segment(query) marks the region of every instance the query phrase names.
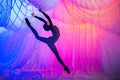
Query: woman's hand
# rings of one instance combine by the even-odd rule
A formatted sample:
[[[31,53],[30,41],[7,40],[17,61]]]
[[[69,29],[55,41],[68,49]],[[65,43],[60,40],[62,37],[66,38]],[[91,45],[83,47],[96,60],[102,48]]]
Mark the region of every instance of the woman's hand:
[[[39,10],[40,12],[44,12],[40,9]]]
[[[31,15],[34,17],[35,16],[34,11]]]

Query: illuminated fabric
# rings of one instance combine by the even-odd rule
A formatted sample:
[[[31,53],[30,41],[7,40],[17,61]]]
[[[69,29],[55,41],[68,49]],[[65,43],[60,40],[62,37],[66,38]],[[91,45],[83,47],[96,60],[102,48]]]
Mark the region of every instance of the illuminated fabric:
[[[120,67],[119,63],[120,51],[119,49],[120,45],[120,35],[119,37],[120,30],[119,25],[120,27],[120,13],[119,0],[102,0],[102,2],[98,5],[97,3],[101,0],[82,0],[76,1],[78,0],[60,0],[59,4],[54,8],[47,12],[50,16],[52,19],[54,24],[59,28],[61,35],[59,39],[56,43],[57,48],[60,55],[63,60],[68,66],[73,73],[103,73],[105,72],[109,74],[120,74],[119,71],[120,71],[119,67]],[[52,52],[48,47],[47,45],[35,39],[35,37],[26,24],[24,20],[25,16],[26,18],[27,16],[31,23],[36,29],[39,32],[40,36],[48,37],[52,34],[49,32],[45,32],[42,27],[43,23],[32,17],[30,13],[35,12],[36,15],[44,17],[37,10],[37,9],[31,5],[28,1],[22,0],[13,0],[12,7],[6,14],[8,18],[7,17],[4,23],[2,20],[2,16],[0,16],[0,26],[6,28],[2,31],[1,29],[0,38],[1,36],[0,43],[0,54],[1,52],[0,61],[0,65],[2,65],[2,67],[15,68],[19,68],[23,70],[33,71],[37,70],[40,71],[45,70],[49,70],[55,72],[61,72],[63,69]],[[9,21],[7,26],[3,26],[7,24],[7,20]],[[0,15],[5,15],[4,13],[0,13]],[[79,1],[82,3],[79,5]],[[1,11],[2,7],[0,7]],[[11,14],[7,14],[11,12]],[[101,8],[100,6],[101,3]],[[10,15],[10,20],[9,18]]]

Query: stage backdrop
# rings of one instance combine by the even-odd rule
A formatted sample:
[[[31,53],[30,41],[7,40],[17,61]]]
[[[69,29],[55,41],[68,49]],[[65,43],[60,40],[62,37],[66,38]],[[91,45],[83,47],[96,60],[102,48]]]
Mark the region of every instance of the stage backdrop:
[[[55,25],[59,28],[60,32],[60,38],[55,44],[59,53],[61,57],[65,63],[70,69],[72,73],[78,73],[76,74],[83,73],[93,73],[119,75],[120,73],[120,18],[120,1],[118,0],[58,0],[60,1],[55,0],[51,0],[49,5],[49,0],[44,1],[42,0],[0,0],[0,67],[4,69],[19,69],[25,71],[40,71],[47,70],[51,72],[65,72],[63,68],[58,62],[55,56],[46,44],[39,41],[35,38],[33,34],[29,28],[26,24],[24,19],[27,17],[30,21],[32,25],[38,32],[40,36],[47,37],[51,36],[51,32],[45,32],[43,28],[43,23],[31,16],[32,11],[33,12],[38,16],[45,18],[42,14],[38,11],[39,7],[48,14],[51,18],[54,24]],[[38,2],[39,4],[36,3]],[[43,5],[38,5],[41,4]]]

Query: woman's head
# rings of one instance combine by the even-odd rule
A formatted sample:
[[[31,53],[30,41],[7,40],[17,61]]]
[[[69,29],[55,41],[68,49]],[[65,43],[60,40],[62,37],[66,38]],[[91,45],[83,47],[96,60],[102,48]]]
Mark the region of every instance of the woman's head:
[[[43,27],[45,31],[49,31],[50,29],[50,25],[47,23],[45,23]]]

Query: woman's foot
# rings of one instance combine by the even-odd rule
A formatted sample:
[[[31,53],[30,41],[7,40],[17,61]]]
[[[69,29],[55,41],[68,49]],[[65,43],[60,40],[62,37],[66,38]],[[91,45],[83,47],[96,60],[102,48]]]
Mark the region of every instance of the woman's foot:
[[[28,26],[31,26],[31,24],[28,19],[29,18],[25,18],[25,20]]]
[[[70,73],[70,71],[68,67],[66,66],[65,65],[64,69],[69,75]]]

